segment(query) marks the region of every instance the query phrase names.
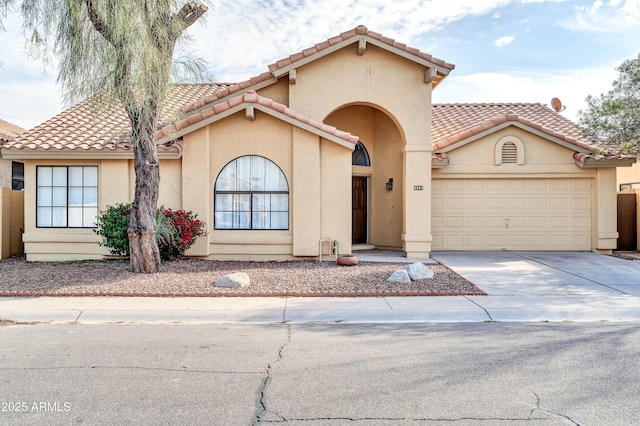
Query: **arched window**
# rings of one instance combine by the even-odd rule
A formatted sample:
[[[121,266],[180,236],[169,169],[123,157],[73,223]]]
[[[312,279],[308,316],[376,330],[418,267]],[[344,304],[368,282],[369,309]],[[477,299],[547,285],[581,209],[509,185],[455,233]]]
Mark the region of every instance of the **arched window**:
[[[361,141],[358,141],[354,150],[352,154],[352,165],[361,166],[370,166],[370,158],[365,146]]]
[[[218,175],[214,189],[214,229],[288,230],[289,226],[289,190],[286,178],[282,171],[275,163],[261,156],[243,156],[235,159],[226,165]]]

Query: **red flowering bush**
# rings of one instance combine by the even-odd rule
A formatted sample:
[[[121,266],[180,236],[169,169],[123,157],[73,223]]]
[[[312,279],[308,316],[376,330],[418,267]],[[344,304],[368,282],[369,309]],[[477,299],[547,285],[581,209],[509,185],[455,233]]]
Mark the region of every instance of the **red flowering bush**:
[[[160,215],[163,215],[172,231],[167,237],[158,240],[161,258],[164,260],[175,259],[184,256],[185,251],[191,247],[199,237],[207,235],[206,227],[206,223],[196,218],[198,216],[190,211],[166,209],[161,209]]]
[[[160,252],[161,260],[167,260],[176,259],[184,256],[185,251],[191,247],[199,237],[207,235],[205,222],[197,219],[197,215],[190,211],[166,209],[162,207],[158,210],[156,238]],[[106,210],[99,213],[97,223],[97,228],[93,231],[102,237],[100,245],[108,248],[112,255],[129,255],[129,243],[127,231],[131,206],[130,204],[119,204],[115,206],[109,206]]]

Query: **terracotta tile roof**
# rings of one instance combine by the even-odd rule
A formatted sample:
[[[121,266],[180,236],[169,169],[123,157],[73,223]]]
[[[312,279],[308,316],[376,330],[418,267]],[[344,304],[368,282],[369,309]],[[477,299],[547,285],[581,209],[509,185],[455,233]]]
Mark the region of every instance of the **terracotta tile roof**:
[[[159,130],[156,134],[156,139],[159,140],[165,137],[171,137],[186,129],[214,116],[222,114],[237,106],[245,104],[252,104],[261,106],[283,115],[295,121],[312,127],[355,145],[358,141],[358,137],[305,115],[297,112],[291,109],[286,105],[274,101],[274,100],[259,95],[254,91],[248,91],[243,94],[213,105],[189,115],[184,119],[178,122],[170,124]]]
[[[367,36],[391,47],[399,49],[420,59],[428,61],[434,64],[449,70],[453,70],[455,66],[433,56],[384,36],[379,33],[374,32],[361,25],[351,30],[344,32],[337,36],[330,38],[325,41],[275,62],[268,66],[269,71],[261,74],[250,79],[236,84],[230,85],[223,90],[184,107],[183,111],[187,113],[203,107],[219,99],[234,93],[239,92],[262,82],[275,79],[274,74],[279,70],[303,60],[309,57],[320,53],[330,47],[349,39],[361,36]]]
[[[319,43],[312,47],[280,60],[269,66],[269,71],[272,73],[280,69],[298,61],[306,57],[311,56],[334,45],[343,41],[363,35],[370,37],[392,47],[396,48],[450,70],[454,70],[455,66],[440,59],[436,58],[417,49],[409,47],[405,44],[396,41],[396,40],[383,36],[379,33],[371,31],[364,26],[361,25],[353,29],[342,33],[323,42]]]
[[[123,108],[118,105],[101,105],[98,99],[94,98],[82,102],[64,111],[51,119],[6,143],[3,148],[20,149],[60,150],[65,149],[73,150],[78,149],[84,150],[93,149],[101,150],[131,149],[129,136],[131,131],[129,121]],[[160,126],[164,126],[168,123],[183,115],[180,111],[181,106],[207,96],[224,88],[220,84],[176,84],[170,86],[167,95],[160,117]]]
[[[612,167],[621,167],[630,166],[638,161],[636,155],[609,154],[587,153],[580,153],[576,152],[573,157],[578,164],[583,168],[607,166]]]
[[[467,139],[508,122],[519,123],[568,143],[576,146],[577,150],[591,152],[595,149],[583,135],[578,125],[547,107],[537,103],[480,103],[478,104],[434,104],[432,110],[432,138],[433,148],[435,152],[459,143]]]
[[[27,130],[4,120],[0,119],[0,143],[13,139],[17,136],[25,132]]]

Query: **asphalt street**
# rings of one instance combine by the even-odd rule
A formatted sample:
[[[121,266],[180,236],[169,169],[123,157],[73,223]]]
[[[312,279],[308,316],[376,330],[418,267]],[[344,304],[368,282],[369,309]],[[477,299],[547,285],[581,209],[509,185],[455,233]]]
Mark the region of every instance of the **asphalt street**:
[[[445,324],[281,324],[187,325],[113,324],[107,325],[57,324],[0,326],[0,425],[137,424],[244,425],[264,424],[309,425],[394,425],[398,424],[463,425],[625,425],[636,424],[640,413],[640,327],[638,323],[488,323]]]

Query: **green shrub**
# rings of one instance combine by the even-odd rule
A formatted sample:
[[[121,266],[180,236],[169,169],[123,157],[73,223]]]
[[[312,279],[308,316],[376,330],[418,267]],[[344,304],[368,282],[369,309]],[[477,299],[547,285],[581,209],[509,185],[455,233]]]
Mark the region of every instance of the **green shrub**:
[[[197,219],[197,215],[190,211],[166,209],[162,206],[158,211],[157,217],[156,240],[159,247],[161,259],[166,260],[176,259],[184,256],[185,251],[193,245],[198,237],[207,235],[205,222]],[[101,246],[107,247],[112,255],[129,255],[129,243],[127,231],[131,208],[131,204],[118,204],[114,206],[110,206],[104,211],[100,211],[97,220],[97,228],[93,231],[102,237]]]
[[[112,255],[122,256],[129,255],[129,242],[127,230],[131,208],[131,204],[118,204],[114,206],[108,206],[106,210],[99,212],[96,224],[98,228],[93,231],[103,238],[99,246],[107,247]]]

